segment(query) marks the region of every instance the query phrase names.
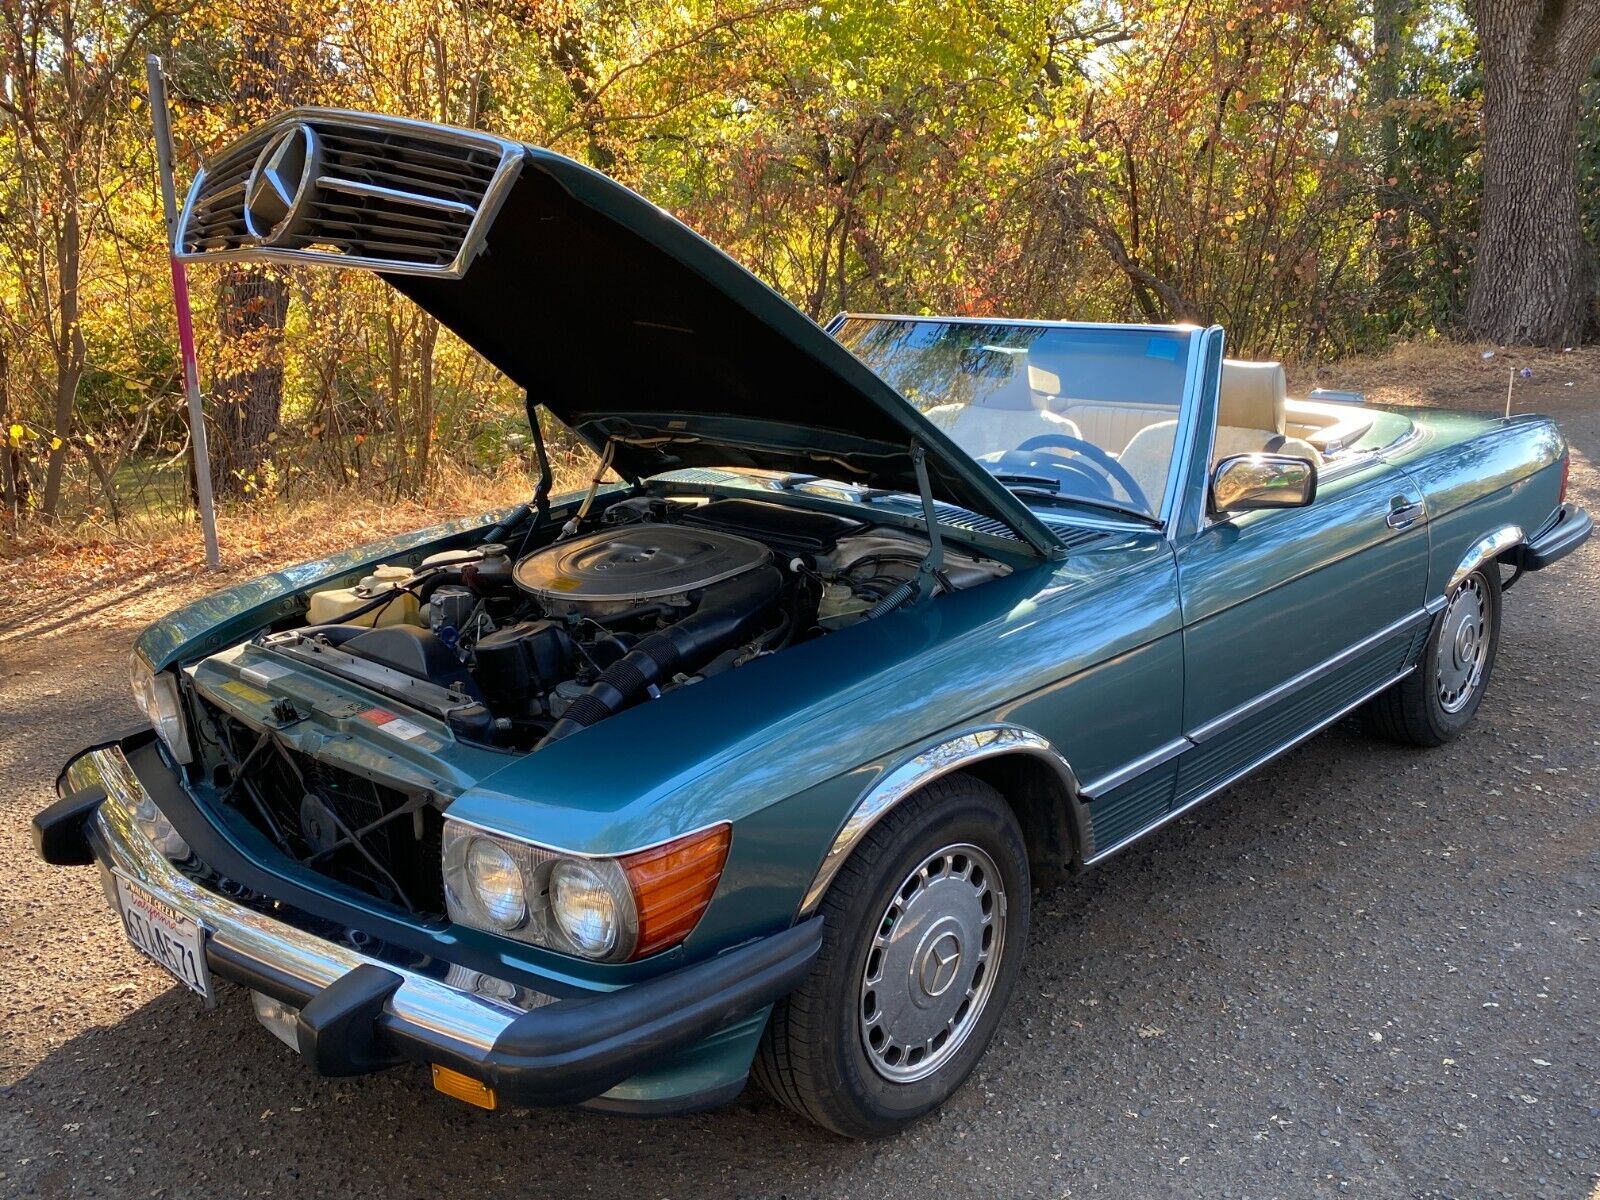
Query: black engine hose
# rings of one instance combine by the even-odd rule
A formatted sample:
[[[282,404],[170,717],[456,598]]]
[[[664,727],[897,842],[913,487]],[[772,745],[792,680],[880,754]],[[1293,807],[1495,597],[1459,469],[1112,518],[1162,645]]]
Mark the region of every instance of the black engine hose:
[[[746,637],[768,608],[781,596],[784,581],[780,570],[767,566],[706,589],[695,612],[670,626],[644,637],[573,701],[541,742],[540,747],[570,736],[619,711],[642,692],[684,669],[692,669]]]

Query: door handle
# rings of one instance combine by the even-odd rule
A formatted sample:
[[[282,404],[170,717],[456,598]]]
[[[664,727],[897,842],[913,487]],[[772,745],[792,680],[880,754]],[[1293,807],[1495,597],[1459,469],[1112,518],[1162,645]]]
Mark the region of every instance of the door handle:
[[[1424,517],[1425,511],[1422,504],[1409,502],[1397,497],[1387,516],[1387,525],[1394,529],[1404,529],[1413,525]]]

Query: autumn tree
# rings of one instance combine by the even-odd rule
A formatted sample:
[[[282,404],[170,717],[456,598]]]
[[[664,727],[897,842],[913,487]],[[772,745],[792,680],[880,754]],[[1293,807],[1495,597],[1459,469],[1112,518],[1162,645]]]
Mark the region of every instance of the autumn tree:
[[[58,514],[68,456],[74,449],[76,405],[89,356],[82,327],[85,274],[91,239],[102,236],[118,146],[139,48],[152,25],[181,11],[178,7],[133,7],[96,0],[23,0],[0,6],[0,111],[9,126],[3,145],[11,187],[4,226],[9,265],[15,274],[19,313],[47,350],[50,444],[39,512],[50,520]]]
[[[1503,343],[1558,345],[1576,342],[1595,329],[1596,260],[1582,233],[1577,186],[1579,91],[1600,48],[1600,0],[1473,0],[1483,74],[1483,195],[1477,254],[1467,312],[1467,325],[1477,336]]]

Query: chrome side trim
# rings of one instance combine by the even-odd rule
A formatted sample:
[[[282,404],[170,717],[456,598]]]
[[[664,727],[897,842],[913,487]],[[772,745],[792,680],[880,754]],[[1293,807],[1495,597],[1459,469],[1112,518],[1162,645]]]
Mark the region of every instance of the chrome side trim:
[[[1471,573],[1490,560],[1526,541],[1523,530],[1518,525],[1505,525],[1487,534],[1470,547],[1453,574],[1445,590],[1447,594],[1454,591]]]
[[[1113,771],[1089,782],[1081,787],[1081,798],[1091,801],[1131,781],[1148,771],[1167,763],[1193,747],[1194,743],[1189,737],[1180,737],[1159,747]]]
[[[834,838],[805,895],[800,911],[803,917],[815,910],[841,866],[864,836],[886,813],[919,789],[945,775],[982,760],[1016,752],[1046,759],[1072,790],[1077,791],[1076,779],[1068,762],[1040,735],[1018,725],[998,725],[972,730],[928,746],[888,771],[859,799]]]
[[[1259,713],[1330,672],[1339,668],[1378,644],[1415,626],[1433,614],[1426,605],[1349,646],[1340,652],[1247,701],[1189,730],[1186,736],[1195,743],[1207,741],[1244,720]]]
[[[1409,675],[1416,669],[1411,665],[1362,694],[1333,713],[1260,756],[1184,803],[1123,840],[1085,860],[1084,866],[1095,865],[1187,812],[1257,769],[1274,758],[1313,736]]]
[[[1421,608],[1288,680],[1205,723],[1191,729],[1184,735],[1082,786],[1079,796],[1086,801],[1092,801],[1185,753],[1190,749],[1269,707],[1385,640],[1434,617],[1447,606],[1445,596],[1432,597]]]
[[[374,964],[401,977],[401,985],[386,1002],[385,1009],[401,1020],[452,1038],[483,1054],[521,1013],[423,975],[313,935],[203,889],[178,871],[135,826],[133,814],[145,792],[119,748],[111,747],[80,756],[69,768],[67,784],[74,791],[90,785],[103,788],[107,796],[94,815],[95,834],[112,867],[207,929],[211,942],[236,952],[248,961],[268,964],[312,992],[320,991],[361,965]]]

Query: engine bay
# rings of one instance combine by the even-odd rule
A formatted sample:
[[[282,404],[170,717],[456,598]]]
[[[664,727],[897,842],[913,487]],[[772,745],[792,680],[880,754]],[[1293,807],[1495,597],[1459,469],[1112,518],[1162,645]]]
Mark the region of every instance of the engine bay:
[[[306,625],[264,636],[265,646],[438,714],[463,739],[516,751],[532,751],[585,729],[623,709],[853,624],[876,618],[915,600],[976,585],[1009,572],[1005,565],[953,547],[934,546],[916,531],[761,500],[734,498],[680,500],[638,495],[613,502],[582,533],[570,521],[551,543],[514,556],[507,544],[489,543],[433,555],[413,568],[381,566],[354,586],[311,594]]]

